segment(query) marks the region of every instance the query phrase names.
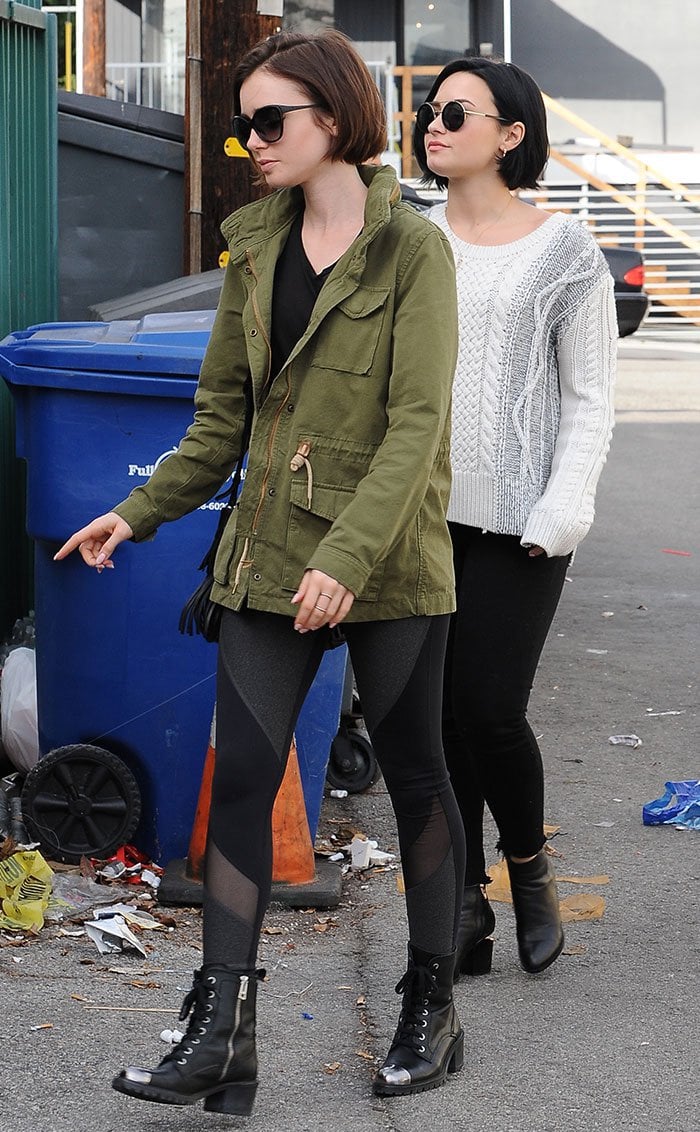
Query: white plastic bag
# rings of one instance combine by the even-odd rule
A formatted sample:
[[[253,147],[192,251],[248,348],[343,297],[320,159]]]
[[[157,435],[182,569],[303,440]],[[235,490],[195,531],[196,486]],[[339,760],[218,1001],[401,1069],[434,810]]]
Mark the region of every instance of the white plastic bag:
[[[8,654],[3,667],[0,691],[0,716],[2,741],[6,754],[17,770],[26,774],[38,761],[39,753],[36,683],[36,658],[34,650],[20,646]]]

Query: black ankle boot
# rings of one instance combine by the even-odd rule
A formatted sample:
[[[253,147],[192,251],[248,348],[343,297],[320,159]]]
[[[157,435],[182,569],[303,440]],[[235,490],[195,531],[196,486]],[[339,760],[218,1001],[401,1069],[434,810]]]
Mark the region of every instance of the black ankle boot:
[[[476,976],[488,974],[491,969],[493,940],[489,938],[495,926],[495,916],[481,885],[472,885],[464,889],[457,936],[454,982],[458,981],[461,974]]]
[[[529,862],[515,863],[507,859],[516,923],[517,938],[521,964],[526,971],[533,974],[543,971],[555,961],[563,949],[564,942],[555,877],[544,848]]]
[[[134,1097],[164,1104],[188,1105],[204,1098],[206,1111],[248,1116],[252,1108],[257,1087],[257,1060],[255,1044],[255,1016],[257,981],[264,976],[264,971],[242,971],[224,966],[206,965],[194,973],[194,985],[184,1000],[179,1019],[183,1022],[192,1011],[185,1036],[163,1059],[157,1068],[150,1070],[134,1067],[123,1070],[112,1082],[114,1089]]]
[[[444,1084],[448,1073],[458,1072],[463,1066],[463,1032],[454,1007],[452,993],[455,953],[440,957],[431,957],[408,945],[408,969],[395,989],[404,996],[396,1032],[386,1060],[374,1079],[373,1092],[380,1095],[405,1095],[429,1090]]]

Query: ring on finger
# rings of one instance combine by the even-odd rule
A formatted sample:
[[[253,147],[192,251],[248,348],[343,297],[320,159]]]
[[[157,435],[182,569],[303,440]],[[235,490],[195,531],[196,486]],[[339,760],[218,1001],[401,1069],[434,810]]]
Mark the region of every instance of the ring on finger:
[[[332,595],[327,593],[321,592],[319,595],[327,598],[331,600],[332,600]]]
[[[327,612],[328,607],[323,607],[317,604],[316,603],[315,608],[316,609],[322,612]]]

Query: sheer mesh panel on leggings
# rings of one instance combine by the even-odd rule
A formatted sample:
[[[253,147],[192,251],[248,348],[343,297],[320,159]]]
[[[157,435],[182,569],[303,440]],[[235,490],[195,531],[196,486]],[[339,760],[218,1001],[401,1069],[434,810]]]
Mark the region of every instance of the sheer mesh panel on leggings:
[[[464,831],[443,758],[441,733],[442,675],[448,617],[419,617],[390,622],[348,625],[346,631],[366,721],[393,805],[397,823],[405,885],[411,944],[431,954],[446,954],[453,950],[462,888],[464,865]]]
[[[208,930],[205,949],[207,962],[228,962],[232,955],[238,956],[241,966],[254,966],[257,947],[256,922],[258,914],[259,894],[258,885],[244,875],[224,857],[210,838],[207,848],[207,883],[204,899],[204,921]]]

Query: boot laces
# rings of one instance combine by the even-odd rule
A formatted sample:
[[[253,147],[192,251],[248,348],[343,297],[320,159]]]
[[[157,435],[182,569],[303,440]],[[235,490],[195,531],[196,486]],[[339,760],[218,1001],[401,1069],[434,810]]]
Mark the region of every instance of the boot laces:
[[[201,971],[195,971],[193,986],[184,999],[179,1015],[179,1021],[185,1021],[190,1015],[186,1033],[182,1039],[166,1056],[163,1061],[174,1060],[181,1065],[186,1064],[187,1057],[194,1052],[194,1047],[200,1044],[201,1037],[207,1033],[207,1027],[210,1023],[216,995],[214,988],[217,981],[216,977],[212,975],[204,977]]]
[[[437,990],[437,978],[427,967],[417,966],[410,966],[395,988],[398,993],[403,994],[403,1002],[393,1043],[412,1047],[418,1053],[425,1053],[426,1029],[430,1013],[429,1006],[431,995]]]

